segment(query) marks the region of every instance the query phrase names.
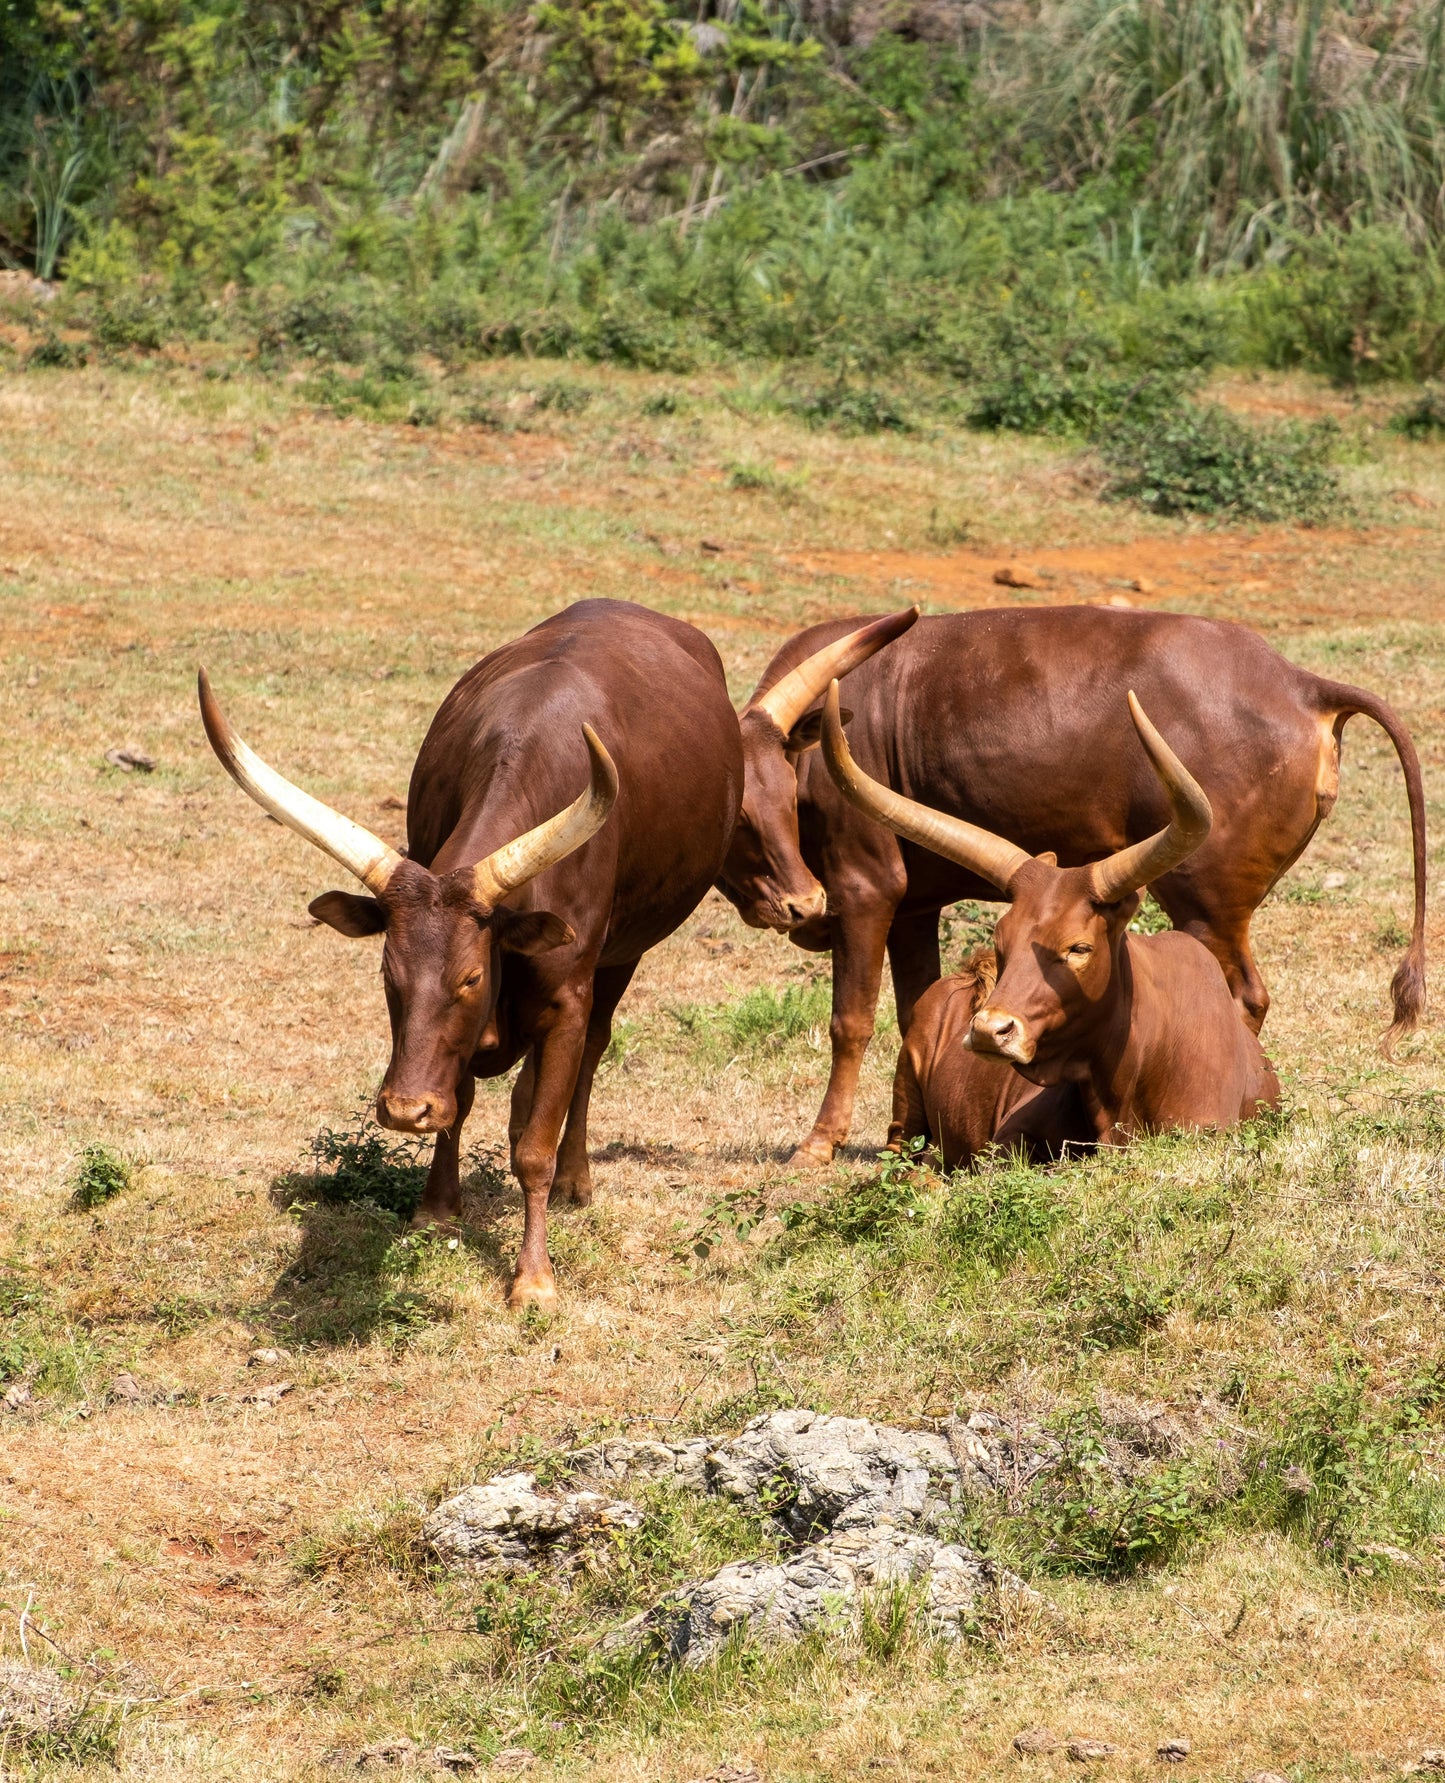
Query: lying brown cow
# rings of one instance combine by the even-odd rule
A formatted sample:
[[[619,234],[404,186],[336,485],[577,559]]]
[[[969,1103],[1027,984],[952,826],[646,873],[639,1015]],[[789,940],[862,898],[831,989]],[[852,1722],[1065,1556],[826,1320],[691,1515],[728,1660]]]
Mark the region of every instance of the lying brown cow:
[[[720,884],[747,921],[786,931],[803,948],[833,951],[832,1071],[817,1121],[794,1157],[801,1164],[825,1163],[849,1133],[858,1075],[873,1028],[886,947],[902,1031],[907,1031],[918,997],[939,977],[939,910],[958,899],[999,895],[979,873],[896,839],[849,808],[814,751],[817,706],[845,650],[850,743],[863,768],[899,793],[986,827],[1032,854],[1051,848],[1068,867],[1098,860],[1157,829],[1168,813],[1158,782],[1133,739],[1124,696],[1132,686],[1149,711],[1168,714],[1171,738],[1188,759],[1208,763],[1207,787],[1219,817],[1205,844],[1151,886],[1173,923],[1211,949],[1252,1027],[1261,1027],[1270,999],[1249,945],[1250,918],[1278,879],[1299,857],[1338,795],[1342,732],[1355,713],[1381,724],[1399,756],[1408,796],[1414,864],[1414,916],[1409,946],[1393,980],[1394,1034],[1414,1027],[1425,1001],[1425,810],[1419,763],[1409,732],[1387,703],[1365,690],[1322,678],[1288,662],[1244,626],[1179,615],[1060,606],[892,619],[898,641],[860,659],[856,646],[885,632],[890,621],[839,620],[812,627],[779,649],[742,715],[747,780],[741,816]]]
[[[996,1062],[1005,1061],[1032,1086],[1077,1085],[1094,1140],[1116,1145],[1142,1133],[1176,1128],[1221,1129],[1279,1102],[1278,1080],[1231,995],[1217,958],[1194,937],[1176,930],[1144,937],[1127,932],[1143,887],[1178,865],[1209,836],[1211,804],[1129,693],[1132,722],[1166,797],[1171,819],[1160,832],[1086,867],[1060,868],[1051,852],[1035,856],[982,828],[903,797],[865,775],[852,759],[843,730],[836,681],[824,707],[823,750],[828,771],[848,802],[875,822],[977,874],[1010,901],[994,932],[998,980],[973,1014],[957,1048],[945,1048],[911,1024],[904,1049],[927,1066],[921,1105],[964,1110],[949,1131],[933,1134],[947,1157],[977,1150],[978,1116],[997,1106]],[[1004,1123],[1020,1137],[1031,1136],[1027,1105],[1006,1107]],[[932,1010],[935,1019],[947,1010],[942,999]],[[1051,1126],[1060,1114],[1055,1106],[1046,1110]]]
[[[460,1210],[459,1148],[477,1076],[498,1077],[526,1057],[512,1094],[512,1163],[525,1197],[524,1237],[510,1296],[513,1306],[555,1303],[555,1283],[546,1245],[546,1208],[553,1190],[582,1205],[591,1199],[586,1123],[593,1076],[609,1040],[613,1013],[644,952],[671,933],[694,909],[718,873],[740,802],[743,775],[739,732],[717,651],[696,628],[629,602],[581,601],[481,660],[452,690],[431,725],[410,780],[407,857],[281,778],[232,733],[201,672],[199,697],[208,738],[230,775],[272,815],[323,849],[366,884],[371,897],[329,891],[310,905],[313,915],[349,937],[385,933],[382,968],[393,1050],[377,1099],[377,1119],[389,1129],[438,1136],[417,1223],[448,1220]]]
[[[937,981],[919,999],[901,1047],[895,1075],[888,1149],[897,1151],[920,1136],[939,1149],[945,1170],[967,1168],[991,1146],[1022,1152],[1033,1163],[1055,1160],[1069,1146],[1093,1145],[1096,1131],[1086,1112],[1079,1085],[1071,1081],[1040,1086],[1027,1080],[1005,1059],[990,1058],[970,1049],[969,1031],[974,1017],[993,989],[997,974],[993,948],[979,948],[953,973]]]

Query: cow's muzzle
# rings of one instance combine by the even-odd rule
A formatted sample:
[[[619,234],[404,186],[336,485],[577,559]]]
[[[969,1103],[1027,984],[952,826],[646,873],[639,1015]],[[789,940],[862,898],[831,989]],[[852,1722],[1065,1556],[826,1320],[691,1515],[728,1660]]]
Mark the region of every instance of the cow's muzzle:
[[[449,1129],[456,1119],[455,1100],[437,1095],[400,1096],[383,1089],[377,1096],[376,1111],[379,1124],[388,1130],[418,1134],[436,1133]]]
[[[1003,1058],[1020,1065],[1030,1064],[1035,1056],[1037,1043],[1024,1024],[1016,1017],[1003,1010],[985,1006],[975,1014],[965,1039],[965,1045],[977,1054]]]

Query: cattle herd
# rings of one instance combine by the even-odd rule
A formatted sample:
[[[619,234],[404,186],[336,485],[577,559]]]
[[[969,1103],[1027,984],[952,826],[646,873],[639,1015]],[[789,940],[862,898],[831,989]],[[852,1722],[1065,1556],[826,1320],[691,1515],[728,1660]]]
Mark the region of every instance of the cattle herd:
[[[1277,1102],[1279,1085],[1257,1039],[1270,999],[1248,943],[1251,916],[1335,803],[1344,723],[1363,713],[1388,733],[1404,771],[1411,820],[1415,901],[1411,939],[1393,982],[1394,1036],[1416,1026],[1425,1004],[1425,817],[1418,755],[1399,716],[1370,692],[1308,674],[1236,625],[1167,614],[1070,607],[836,621],[801,632],[780,650],[740,714],[731,706],[719,653],[697,628],[632,603],[590,599],[572,606],[476,663],[444,700],[411,774],[404,854],[284,779],[232,732],[202,670],[199,699],[207,736],[226,770],[266,811],[334,857],[369,893],[325,892],[310,913],[347,937],[383,934],[382,971],[393,1045],[375,1108],[383,1127],[437,1138],[418,1223],[446,1222],[460,1212],[459,1143],[477,1079],[521,1068],[512,1091],[508,1137],[526,1216],[510,1303],[547,1307],[557,1296],[545,1235],[549,1199],[590,1202],[587,1106],[616,1008],[643,954],[677,928],[716,883],[747,922],[833,956],[832,1066],[822,1109],[793,1162],[822,1166],[846,1138],[887,954],[902,1035],[889,1144],[927,1138],[953,1169],[997,1143],[1048,1159],[1069,1145],[1120,1144],[1151,1130],[1225,1127]],[[938,927],[943,907],[965,897],[1005,901],[992,946],[942,978]],[[1129,929],[1147,886],[1175,926],[1154,936]]]

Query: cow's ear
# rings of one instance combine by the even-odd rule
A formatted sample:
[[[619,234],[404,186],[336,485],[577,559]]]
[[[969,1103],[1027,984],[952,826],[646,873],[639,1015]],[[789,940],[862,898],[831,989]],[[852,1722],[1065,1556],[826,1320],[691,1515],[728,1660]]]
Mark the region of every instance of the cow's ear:
[[[1039,863],[1056,868],[1058,863],[1056,851],[1046,850],[1034,857]]]
[[[821,739],[822,710],[804,715],[787,735],[785,747],[789,753],[801,753],[820,744]],[[853,719],[853,711],[844,708],[840,713],[842,723],[846,725]]]
[[[531,956],[540,954],[575,940],[575,932],[569,924],[550,912],[513,912],[503,909],[496,912],[493,928],[502,951]]]
[[[386,917],[382,905],[373,898],[330,890],[316,899],[308,906],[309,914],[319,922],[326,924],[345,936],[357,938],[383,932],[386,926]]]

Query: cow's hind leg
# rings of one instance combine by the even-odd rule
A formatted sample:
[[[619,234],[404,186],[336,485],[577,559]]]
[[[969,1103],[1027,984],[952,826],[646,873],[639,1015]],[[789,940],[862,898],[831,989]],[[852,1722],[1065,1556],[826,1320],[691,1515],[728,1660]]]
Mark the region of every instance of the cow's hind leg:
[[[553,1204],[567,1197],[574,1206],[588,1206],[592,1198],[587,1129],[591,1090],[595,1074],[610,1041],[614,1013],[636,970],[636,961],[625,965],[598,970],[593,981],[593,1001],[579,1073],[558,1155],[551,1195]]]
[[[463,1070],[457,1089],[455,1120],[451,1128],[437,1135],[432,1160],[422,1198],[411,1222],[414,1229],[448,1224],[458,1217],[461,1207],[460,1175],[459,1168],[461,1130],[474,1101],[475,1080],[469,1071]]]
[[[1250,926],[1256,904],[1237,902],[1224,904],[1211,897],[1207,888],[1175,875],[1168,875],[1150,890],[1169,916],[1175,928],[1194,936],[1216,956],[1223,970],[1233,996],[1247,1025],[1257,1034],[1261,1029],[1271,1003],[1269,993],[1250,946]]]
[[[508,1303],[518,1311],[532,1306],[548,1312],[556,1305],[556,1285],[546,1241],[547,1206],[557,1164],[558,1142],[577,1084],[586,1038],[591,998],[590,980],[584,987],[563,989],[537,1026],[531,1061],[532,1091],[525,1122],[512,1148],[513,1168],[522,1189],[524,1202],[524,1232]]]
[[[873,1033],[886,944],[893,908],[891,904],[848,913],[833,920],[833,993],[830,1032],[832,1063],[827,1091],[813,1130],[793,1154],[790,1161],[794,1166],[817,1167],[831,1163],[835,1147],[848,1137],[863,1057]]]

